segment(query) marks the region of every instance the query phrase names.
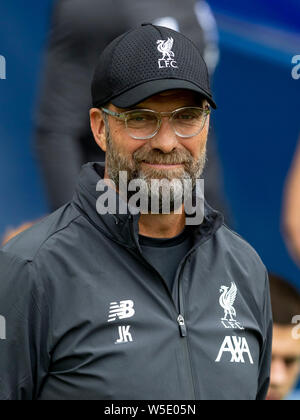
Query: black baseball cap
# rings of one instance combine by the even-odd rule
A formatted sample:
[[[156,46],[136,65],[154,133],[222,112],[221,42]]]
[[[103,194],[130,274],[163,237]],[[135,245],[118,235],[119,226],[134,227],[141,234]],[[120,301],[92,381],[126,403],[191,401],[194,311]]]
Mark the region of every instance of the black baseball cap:
[[[92,83],[92,99],[94,108],[110,103],[120,108],[130,108],[152,96],[161,92],[176,89],[185,89],[201,94],[210,104],[213,108],[217,108],[211,94],[207,67],[198,49],[192,41],[180,33],[168,28],[153,25],[147,22],[135,29],[129,31],[112,41],[105,49],[100,56],[95,71]]]

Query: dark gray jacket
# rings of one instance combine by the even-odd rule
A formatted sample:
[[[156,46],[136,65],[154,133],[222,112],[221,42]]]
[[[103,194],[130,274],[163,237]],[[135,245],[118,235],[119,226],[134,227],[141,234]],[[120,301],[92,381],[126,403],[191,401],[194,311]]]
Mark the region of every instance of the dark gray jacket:
[[[143,257],[138,240],[138,216],[116,214],[101,216],[96,212],[96,185],[104,171],[103,165],[89,164],[83,167],[74,200],[13,240],[0,251],[0,399],[157,399],[161,400],[192,399],[263,399],[267,392],[271,354],[271,334],[272,326],[268,284],[266,270],[256,252],[241,238],[224,225],[221,215],[206,205],[204,223],[194,227],[194,247],[179,264],[172,294],[168,289],[162,277]]]

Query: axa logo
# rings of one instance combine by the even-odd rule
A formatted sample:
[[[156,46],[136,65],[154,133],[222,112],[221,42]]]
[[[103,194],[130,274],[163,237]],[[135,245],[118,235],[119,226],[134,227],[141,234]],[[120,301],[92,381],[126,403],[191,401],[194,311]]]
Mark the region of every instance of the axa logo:
[[[157,43],[158,44],[157,48],[159,52],[163,55],[158,61],[159,68],[178,68],[177,63],[174,59],[175,55],[173,51],[172,50],[174,44],[174,40],[171,36],[166,40],[158,40]]]
[[[0,340],[5,340],[6,338],[6,321],[5,317],[4,317],[0,315]]]
[[[219,299],[220,306],[224,309],[224,317],[220,319],[223,325],[226,329],[237,329],[244,330],[240,322],[236,321],[236,315],[237,317],[236,311],[233,305],[234,305],[238,291],[235,283],[231,281],[231,286],[230,288],[226,286],[221,286],[220,291],[221,295]]]
[[[230,336],[226,336],[222,344],[215,362],[219,363],[223,359],[231,362],[232,363],[242,363],[242,364],[246,363],[246,360],[249,360],[250,364],[254,364],[253,360],[247,341],[245,337]],[[230,356],[230,361],[229,359]]]
[[[131,300],[124,300],[119,303],[115,302],[111,302],[110,305],[109,311],[108,322],[116,321],[117,318],[120,319],[130,318],[134,316],[135,312],[134,307],[134,302]]]

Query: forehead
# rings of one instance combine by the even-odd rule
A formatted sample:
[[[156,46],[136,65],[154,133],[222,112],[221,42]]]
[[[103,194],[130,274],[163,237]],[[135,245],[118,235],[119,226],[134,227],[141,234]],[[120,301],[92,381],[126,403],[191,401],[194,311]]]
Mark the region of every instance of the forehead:
[[[174,109],[186,106],[202,106],[203,104],[204,98],[200,95],[195,92],[187,90],[180,89],[176,90],[171,90],[162,92],[151,97],[128,109],[145,108],[155,109],[160,107]]]
[[[292,326],[283,326],[275,324],[273,330],[273,354],[283,357],[300,357],[300,339],[294,339],[292,334],[293,328]]]

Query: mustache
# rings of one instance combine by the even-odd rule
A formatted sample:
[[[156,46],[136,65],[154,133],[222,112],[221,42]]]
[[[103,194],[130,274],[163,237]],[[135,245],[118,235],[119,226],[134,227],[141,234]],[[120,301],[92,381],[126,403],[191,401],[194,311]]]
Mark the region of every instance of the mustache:
[[[133,154],[133,158],[136,163],[140,163],[144,162],[154,164],[165,164],[167,165],[186,164],[190,163],[193,159],[189,152],[181,151],[176,151],[167,154],[159,151],[152,150],[148,151],[138,150]]]

